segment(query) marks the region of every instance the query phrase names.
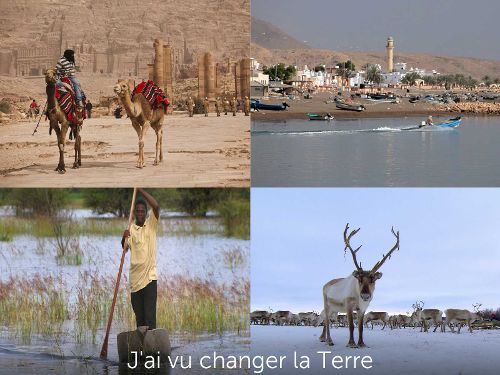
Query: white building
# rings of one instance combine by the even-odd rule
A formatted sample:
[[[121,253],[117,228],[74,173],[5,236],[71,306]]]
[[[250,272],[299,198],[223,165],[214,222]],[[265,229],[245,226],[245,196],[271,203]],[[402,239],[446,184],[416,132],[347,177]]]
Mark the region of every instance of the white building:
[[[305,65],[302,70],[298,70],[293,80],[295,81],[310,82],[312,86],[319,87],[329,86],[333,84],[334,78],[332,74],[325,71],[321,71],[321,70],[317,72]]]
[[[269,75],[263,73],[262,69],[262,65],[255,59],[251,57],[251,65],[250,63],[251,71],[251,81],[255,81],[265,86],[269,86]]]

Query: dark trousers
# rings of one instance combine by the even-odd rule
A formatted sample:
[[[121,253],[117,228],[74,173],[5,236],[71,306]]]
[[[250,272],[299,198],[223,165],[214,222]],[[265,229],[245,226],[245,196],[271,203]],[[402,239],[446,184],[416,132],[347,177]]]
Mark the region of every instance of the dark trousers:
[[[131,293],[131,301],[132,305],[136,318],[137,327],[143,326],[147,326],[151,329],[156,329],[156,316],[157,294],[157,281],[153,279],[147,286],[140,290],[136,292]]]

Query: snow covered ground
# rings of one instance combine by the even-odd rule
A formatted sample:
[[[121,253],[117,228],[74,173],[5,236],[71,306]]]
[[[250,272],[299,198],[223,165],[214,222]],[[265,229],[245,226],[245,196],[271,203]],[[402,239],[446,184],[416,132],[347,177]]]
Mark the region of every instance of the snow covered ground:
[[[283,360],[283,369],[270,369],[266,366],[261,373],[255,365],[251,373],[272,374],[276,373],[283,374],[317,374],[335,373],[350,374],[358,373],[371,374],[480,374],[484,375],[500,374],[500,330],[476,330],[471,334],[464,327],[460,334],[433,332],[424,333],[412,328],[391,330],[387,328],[382,331],[380,327],[364,330],[364,340],[368,347],[361,349],[346,348],[349,335],[347,328],[332,328],[331,333],[335,345],[330,347],[318,340],[323,327],[283,326],[251,326],[252,356],[287,356]],[[310,357],[309,369],[294,368],[294,351],[300,360],[300,356]],[[372,358],[371,368],[363,368],[361,360],[365,355]],[[357,368],[353,368],[353,357],[349,358],[346,363],[346,356],[361,356],[357,360]],[[333,356],[342,356],[335,361],[336,369],[332,365]],[[332,354],[317,354],[322,351],[330,351]],[[370,366],[369,361],[365,359],[366,367]],[[323,370],[323,356],[325,356],[325,367]],[[357,341],[357,327],[354,334]]]

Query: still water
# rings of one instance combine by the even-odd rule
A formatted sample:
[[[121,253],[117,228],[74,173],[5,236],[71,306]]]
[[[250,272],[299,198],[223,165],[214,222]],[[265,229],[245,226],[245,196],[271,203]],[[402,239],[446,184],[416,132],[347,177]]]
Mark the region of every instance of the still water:
[[[402,130],[420,123],[421,118],[363,119],[327,121],[289,120],[281,122],[252,121],[252,186],[392,186],[435,187],[464,186],[500,186],[500,117],[465,117],[458,129],[436,129]],[[436,118],[435,122],[445,120]]]
[[[174,213],[162,212],[163,218],[160,223],[163,227],[162,234],[157,237],[157,269],[160,277],[170,281],[178,278],[201,281],[229,290],[249,278],[249,241],[224,237],[220,221],[216,218],[208,218],[201,220],[180,217]],[[105,325],[98,327],[96,343],[76,341],[74,333],[74,321],[69,319],[65,322],[60,335],[45,335],[33,333],[29,342],[24,342],[14,328],[3,326],[0,319],[0,375],[9,374],[23,375],[28,374],[73,374],[77,375],[98,374],[114,375],[125,374],[141,374],[145,372],[130,370],[118,362],[116,335],[124,330],[116,315],[110,337],[108,352],[109,361],[98,360],[105,331]],[[34,278],[51,276],[60,281],[69,305],[75,305],[81,280],[80,275],[86,273],[105,279],[115,279],[121,256],[121,235],[95,236],[82,234],[76,239],[83,254],[81,264],[77,265],[60,264],[56,261],[53,239],[36,237],[31,235],[19,235],[7,242],[0,241],[0,283],[10,280],[30,280]],[[248,352],[249,339],[244,332],[240,335],[230,332],[219,334],[188,332],[170,332],[170,339],[173,349],[173,356],[192,357],[192,368],[185,370],[169,369],[164,365],[160,370],[147,373],[161,374],[200,373],[199,357],[215,353],[225,356]],[[202,234],[187,234],[176,235],[169,233],[169,229],[189,227],[195,225]],[[242,262],[231,265],[227,263],[227,254],[234,250],[242,255]],[[72,216],[77,220],[94,217],[89,210],[74,210]],[[7,220],[14,219],[12,208],[0,206],[0,217]],[[125,285],[129,270],[129,259],[127,255],[123,270],[123,282]],[[103,220],[114,220],[104,215],[96,217]],[[219,372],[214,369],[202,371],[209,374]],[[2,302],[2,296],[0,292],[0,307]],[[227,373],[239,373],[235,370]]]

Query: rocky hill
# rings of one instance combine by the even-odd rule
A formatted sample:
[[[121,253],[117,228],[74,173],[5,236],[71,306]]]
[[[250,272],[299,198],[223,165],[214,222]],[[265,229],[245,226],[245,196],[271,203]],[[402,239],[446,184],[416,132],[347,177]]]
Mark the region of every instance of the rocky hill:
[[[299,41],[290,36],[280,29],[265,21],[257,19],[252,17],[251,28],[252,32],[251,39],[253,43],[268,49],[288,50],[289,49],[305,49],[309,48],[306,44]]]
[[[145,59],[150,60],[153,52],[152,42],[156,38],[160,38],[171,43],[175,49],[184,50],[184,44],[194,58],[199,53],[210,51],[218,61],[227,58],[237,59],[248,57],[250,33],[250,0],[140,0],[77,0],[73,1],[57,0],[6,0],[2,2],[0,16],[0,49],[3,54],[22,48],[39,48],[45,45],[48,32],[62,27],[62,49],[77,45],[91,48],[98,53],[104,53],[111,50],[116,54],[129,55],[134,57],[139,52],[141,61]]]
[[[283,31],[274,27],[270,24],[252,19],[252,33],[251,56],[266,65],[278,62],[283,62],[289,64],[295,64],[300,66],[306,64],[313,66],[317,64],[323,64],[332,65],[340,61],[353,60],[356,66],[360,67],[367,63],[377,63],[386,69],[386,56],[384,52],[346,52],[311,48],[295,43],[289,44],[282,41],[295,40]],[[486,75],[500,78],[500,61],[451,56],[438,56],[423,54],[398,52],[396,43],[394,62],[407,62],[409,67],[417,67],[429,70],[436,70],[444,74],[459,74],[470,75],[479,79]],[[266,35],[264,39],[259,35]]]

